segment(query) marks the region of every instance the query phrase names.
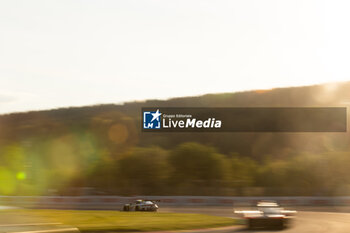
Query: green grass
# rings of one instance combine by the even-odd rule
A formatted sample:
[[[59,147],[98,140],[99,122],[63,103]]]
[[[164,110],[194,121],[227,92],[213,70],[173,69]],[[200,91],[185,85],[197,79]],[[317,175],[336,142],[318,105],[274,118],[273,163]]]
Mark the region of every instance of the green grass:
[[[16,219],[21,221],[21,223],[40,222],[57,222],[76,227],[83,232],[112,231],[151,231],[174,230],[180,230],[206,228],[229,226],[237,223],[235,219],[199,214],[166,213],[148,212],[130,212],[110,211],[76,210],[38,210],[21,209],[17,210],[11,210],[1,211],[2,221],[7,219],[11,220]]]

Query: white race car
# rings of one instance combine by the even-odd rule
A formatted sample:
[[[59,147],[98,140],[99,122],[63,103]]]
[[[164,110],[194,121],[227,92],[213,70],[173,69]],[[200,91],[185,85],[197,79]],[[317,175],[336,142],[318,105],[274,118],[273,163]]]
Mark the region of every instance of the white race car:
[[[297,212],[293,210],[286,210],[278,205],[275,201],[262,201],[257,203],[257,210],[252,210],[234,211],[235,213],[240,215],[247,220],[247,224],[250,229],[257,228],[270,228],[274,227],[277,228],[282,229],[286,227],[290,224],[290,221]]]
[[[158,209],[158,205],[154,202],[157,202],[154,200],[136,200],[136,201],[132,203],[126,204],[123,207],[123,211],[151,211],[156,212]]]

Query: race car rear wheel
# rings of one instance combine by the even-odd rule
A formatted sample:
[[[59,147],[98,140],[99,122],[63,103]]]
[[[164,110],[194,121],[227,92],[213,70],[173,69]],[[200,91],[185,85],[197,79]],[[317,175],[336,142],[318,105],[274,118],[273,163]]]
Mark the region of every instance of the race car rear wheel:
[[[252,219],[248,219],[248,224],[247,224],[249,229],[254,229],[256,226],[255,221]]]
[[[284,225],[285,221],[282,219],[278,222],[277,227],[277,229],[281,230],[285,228],[285,223]]]
[[[130,207],[128,206],[124,206],[123,209],[123,211],[130,211]]]
[[[138,206],[136,206],[135,209],[135,211],[140,211],[140,207]]]

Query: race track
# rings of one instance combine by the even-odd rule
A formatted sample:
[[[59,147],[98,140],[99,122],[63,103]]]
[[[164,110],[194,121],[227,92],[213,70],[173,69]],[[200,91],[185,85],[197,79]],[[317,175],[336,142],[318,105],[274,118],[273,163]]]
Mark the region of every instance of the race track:
[[[204,231],[207,232],[246,232],[244,233],[253,232],[262,232],[267,233],[271,232],[306,233],[350,233],[350,213],[327,212],[313,211],[301,211],[299,210],[294,222],[291,227],[283,230],[249,230],[244,226],[239,226],[235,229],[215,231]],[[232,208],[218,207],[193,207],[189,208],[183,207],[176,208],[170,207],[172,208],[162,208],[162,211],[169,212],[174,212],[197,213],[208,214],[220,216],[230,217],[234,217],[233,213]]]
[[[271,233],[269,232],[308,233],[350,233],[350,213],[339,212],[335,212],[337,209],[326,207],[328,208],[313,208],[315,207],[307,208],[303,207],[303,209],[297,209],[298,213],[292,226],[283,230],[249,230],[243,225],[236,226],[228,229],[210,230],[180,231],[183,233],[188,232],[205,233],[213,232],[218,233],[234,233],[242,232],[246,233],[255,232]],[[34,224],[7,224],[0,219],[0,233],[69,233],[75,233],[80,232],[73,226],[65,226],[58,223]],[[162,206],[158,212],[197,213],[228,217],[234,218],[233,208],[227,207],[166,207]],[[342,211],[350,211],[346,209],[342,209]]]

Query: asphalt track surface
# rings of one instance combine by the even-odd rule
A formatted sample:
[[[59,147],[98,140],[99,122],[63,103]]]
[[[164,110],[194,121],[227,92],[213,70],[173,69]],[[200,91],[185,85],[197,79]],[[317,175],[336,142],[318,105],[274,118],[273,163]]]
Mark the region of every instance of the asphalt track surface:
[[[267,233],[271,232],[276,233],[276,232],[301,233],[350,233],[350,213],[330,212],[326,211],[333,211],[336,209],[322,208],[321,209],[315,208],[303,208],[302,210],[298,210],[296,217],[290,227],[282,230],[265,229],[249,230],[244,226],[238,226],[232,229],[225,230],[216,230],[202,231],[205,232],[220,232],[224,233],[232,232],[230,233],[237,232],[235,233],[242,232],[246,233],[253,232],[258,232]],[[212,215],[228,217],[234,217],[233,208],[225,207],[180,207],[176,208],[162,208],[161,213],[162,211],[169,212],[196,213],[208,214]]]

